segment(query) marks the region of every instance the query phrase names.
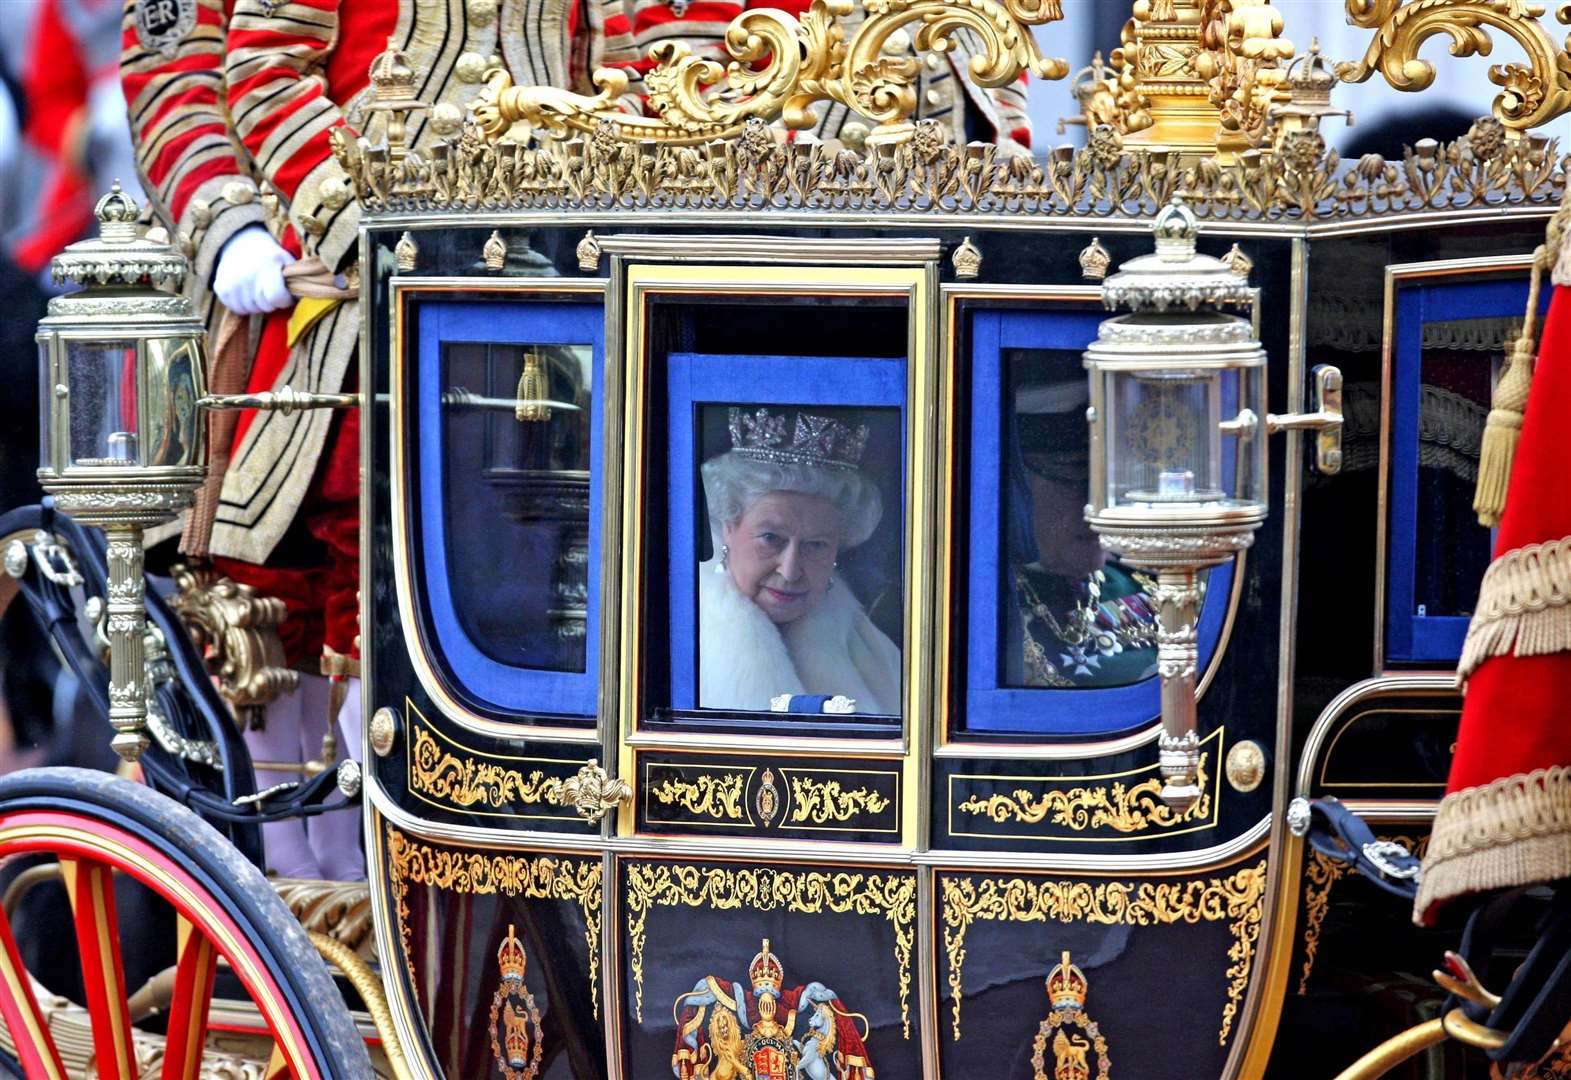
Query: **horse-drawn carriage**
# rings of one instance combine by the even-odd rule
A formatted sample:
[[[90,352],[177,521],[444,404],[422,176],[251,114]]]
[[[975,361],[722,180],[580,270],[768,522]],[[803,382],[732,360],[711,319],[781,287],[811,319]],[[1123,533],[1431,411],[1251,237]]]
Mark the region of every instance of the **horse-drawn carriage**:
[[[1335,78],[1315,53],[1297,60],[1252,4],[1143,3],[1114,70],[1078,76],[1089,144],[1032,161],[920,117],[916,79],[948,35],[970,44],[969,75],[986,86],[1063,73],[1029,33],[1058,6],[982,0],[841,5],[820,0],[798,17],[761,8],[734,23],[732,71],[671,47],[643,75],[655,107],[630,116],[612,76],[588,94],[522,85],[494,66],[466,118],[427,117],[420,72],[393,46],[373,67],[366,137],[335,139],[344,199],[358,202],[359,390],[204,399],[198,325],[156,285],[184,261],[107,199],[104,238],[66,258],[65,273],[87,286],[43,325],[46,503],[0,519],[7,587],[37,618],[146,785],[83,771],[28,770],[0,780],[0,857],[8,858],[0,959],[6,1066],[26,1076],[829,1078],[1332,1075],[1369,1046],[1440,1015],[1445,993],[1419,977],[1456,935],[1420,930],[1332,856],[1308,851],[1289,804],[1333,797],[1386,839],[1421,848],[1445,784],[1461,701],[1453,674],[1492,541],[1472,510],[1491,391],[1521,329],[1546,227],[1567,186],[1562,146],[1528,129],[1555,117],[1553,100],[1519,94],[1454,142],[1415,141],[1400,160],[1341,161],[1320,132]],[[233,705],[276,664],[266,601],[197,567],[142,597],[140,529],[180,510],[201,480],[201,407],[345,407],[360,412],[362,744],[298,765],[297,780],[259,790]],[[265,878],[264,824],[316,814],[359,815],[367,884]],[[1414,62],[1404,6],[1349,4],[1385,41],[1354,75]],[[1429,1026],[1370,1068],[1433,1044],[1410,1075],[1461,1076],[1481,1066]],[[1453,3],[1428,31],[1522,30],[1531,13]],[[867,118],[859,139],[790,138],[825,102]],[[1415,871],[1399,847],[1365,846],[1362,868],[1399,889]]]

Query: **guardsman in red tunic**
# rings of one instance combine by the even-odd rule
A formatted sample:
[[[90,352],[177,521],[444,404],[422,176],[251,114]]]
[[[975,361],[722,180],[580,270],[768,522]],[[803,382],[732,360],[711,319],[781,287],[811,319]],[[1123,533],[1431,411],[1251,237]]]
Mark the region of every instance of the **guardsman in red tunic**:
[[[231,312],[262,315],[251,328],[254,356],[218,392],[263,391],[287,385],[299,391],[334,392],[354,384],[359,315],[349,283],[356,277],[358,209],[330,148],[333,130],[363,131],[371,62],[392,42],[426,78],[422,97],[442,104],[412,120],[407,137],[416,145],[458,131],[463,101],[474,94],[497,45],[498,10],[494,1],[384,0],[126,0],[122,68],[142,165],[162,210],[193,257],[197,289],[209,286]],[[282,630],[292,665],[304,666],[319,654],[340,680],[355,670],[358,550],[358,415],[317,410],[291,414],[243,413],[233,422],[228,438],[215,438],[215,457],[229,456],[212,496],[208,536],[186,537],[187,548],[210,553],[220,572],[285,602],[291,613]],[[312,819],[309,846],[269,836],[269,860],[278,873],[339,878],[363,875],[357,844],[330,833],[356,830],[353,814]],[[297,760],[317,756],[329,703],[326,683],[311,679],[293,701],[294,717],[270,708],[265,730],[248,736],[257,760]],[[338,715],[345,733],[338,746],[359,751],[357,679]],[[268,232],[267,204],[283,211]]]

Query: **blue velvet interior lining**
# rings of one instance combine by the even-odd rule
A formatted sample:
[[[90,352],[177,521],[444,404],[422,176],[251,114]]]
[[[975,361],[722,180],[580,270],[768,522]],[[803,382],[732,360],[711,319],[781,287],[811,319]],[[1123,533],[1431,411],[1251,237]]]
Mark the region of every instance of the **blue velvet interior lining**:
[[[1385,656],[1395,662],[1434,662],[1452,666],[1460,656],[1470,618],[1464,615],[1417,615],[1417,548],[1419,541],[1419,451],[1423,325],[1429,322],[1489,317],[1520,318],[1527,302],[1528,279],[1524,276],[1508,280],[1421,285],[1400,289],[1397,298],[1391,386],[1392,410]],[[1547,311],[1551,290],[1543,291],[1541,311]]]
[[[1106,735],[1141,726],[1160,714],[1160,685],[1155,677],[1123,687],[1083,689],[1017,688],[999,685],[1000,578],[1005,520],[1001,496],[1003,484],[1003,353],[1009,349],[1084,350],[1096,336],[1104,314],[1090,311],[1018,312],[979,312],[972,316],[972,391],[970,488],[971,535],[968,576],[967,676],[964,729],[977,732],[1066,735]],[[1210,570],[1198,632],[1201,669],[1205,667],[1219,640],[1233,586],[1234,562]],[[1224,394],[1224,412],[1237,401],[1235,383]],[[1231,481],[1231,454],[1224,463],[1224,480]]]
[[[603,447],[602,395],[604,318],[601,304],[522,302],[508,305],[454,301],[424,303],[420,308],[419,361],[415,377],[419,434],[415,460],[418,465],[419,514],[411,521],[411,548],[419,553],[418,570],[425,600],[418,631],[451,680],[467,694],[502,712],[593,717],[597,707]],[[593,372],[590,459],[591,482],[586,666],[583,673],[535,670],[504,664],[481,652],[462,627],[456,611],[447,559],[448,543],[444,498],[445,476],[441,393],[444,381],[443,344],[593,345]],[[476,559],[484,559],[486,537],[461,538]]]
[[[667,360],[669,423],[668,456],[668,517],[671,624],[670,634],[672,708],[689,710],[697,708],[697,553],[702,550],[697,534],[697,408],[709,404],[818,405],[844,407],[898,407],[904,410],[907,362],[902,358],[845,358],[674,353]]]

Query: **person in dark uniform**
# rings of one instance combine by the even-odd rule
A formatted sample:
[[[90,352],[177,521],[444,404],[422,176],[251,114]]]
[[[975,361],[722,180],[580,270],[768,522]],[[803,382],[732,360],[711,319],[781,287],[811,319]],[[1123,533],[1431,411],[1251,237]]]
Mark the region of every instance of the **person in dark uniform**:
[[[1089,480],[1089,442],[1085,416],[1089,393],[1077,357],[1033,351],[1018,353],[1010,366],[1006,447],[1012,447],[1005,474],[1006,556],[1002,583],[1006,681],[1018,687],[1099,688],[1129,685],[1156,674],[1156,608],[1148,593],[1155,580],[1109,560],[1083,516]],[[1056,362],[1071,358],[1073,366]]]

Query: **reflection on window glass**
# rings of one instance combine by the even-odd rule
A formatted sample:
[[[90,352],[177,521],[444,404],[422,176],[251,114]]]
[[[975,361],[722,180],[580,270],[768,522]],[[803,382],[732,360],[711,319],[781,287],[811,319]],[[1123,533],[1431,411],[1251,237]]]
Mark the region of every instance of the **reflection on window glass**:
[[[1481,577],[1490,562],[1491,533],[1478,523],[1473,507],[1482,436],[1490,404],[1492,382],[1519,327],[1520,319],[1491,317],[1425,323],[1422,332],[1423,347],[1420,376],[1417,520],[1423,524],[1416,537],[1413,614],[1431,616],[1463,616],[1471,614]]]
[[[900,713],[902,600],[901,577],[902,526],[900,413],[898,409],[746,404],[700,406],[696,411],[698,456],[712,555],[698,567],[699,706],[709,708],[769,711],[773,700],[784,695],[851,698],[856,713]]]
[[[1017,687],[1102,688],[1128,685],[1153,676],[1156,670],[1156,613],[1149,595],[1154,579],[1108,559],[1082,514],[1089,485],[1088,388],[1079,351],[1007,348],[1004,353],[1002,500],[1004,525],[1000,614],[1001,684]]]
[[[511,666],[560,672],[586,671],[590,481],[592,345],[531,346],[455,343],[443,346],[443,498],[454,607],[467,635],[488,657]]]

